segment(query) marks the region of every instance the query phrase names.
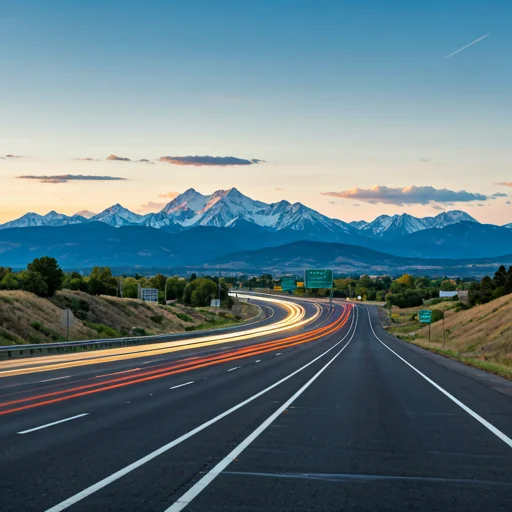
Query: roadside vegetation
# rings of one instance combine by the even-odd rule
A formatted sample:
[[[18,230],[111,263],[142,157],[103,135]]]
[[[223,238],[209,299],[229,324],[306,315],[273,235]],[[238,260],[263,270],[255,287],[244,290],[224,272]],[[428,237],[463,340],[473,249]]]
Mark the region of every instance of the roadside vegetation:
[[[138,275],[130,276],[114,276],[109,267],[95,267],[87,277],[78,272],[64,273],[54,258],[44,257],[33,260],[24,271],[16,272],[9,268],[0,267],[0,345],[66,341],[66,329],[61,323],[62,311],[70,309],[75,319],[69,330],[69,339],[74,340],[172,333],[220,327],[245,321],[256,316],[259,311],[255,306],[239,302],[228,296],[230,284],[221,278],[198,277],[193,274],[187,279],[181,277],[158,274],[148,277]],[[139,288],[157,288],[159,303],[152,303],[138,300]],[[210,308],[210,300],[220,298],[221,308]]]
[[[471,308],[457,301],[447,301],[428,306],[433,312],[433,322],[430,328],[430,342],[428,325],[420,324],[417,317],[421,307],[401,309],[395,306],[388,310],[389,318],[387,328],[389,332],[404,340],[469,365],[486,370],[512,380],[512,295],[507,295]]]

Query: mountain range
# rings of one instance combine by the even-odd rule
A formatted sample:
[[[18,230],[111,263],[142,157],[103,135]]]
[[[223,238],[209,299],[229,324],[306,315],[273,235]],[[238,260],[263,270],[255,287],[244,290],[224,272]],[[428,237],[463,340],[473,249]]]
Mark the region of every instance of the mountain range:
[[[61,226],[99,221],[114,227],[135,225],[146,226],[176,232],[198,226],[229,227],[242,220],[248,223],[253,223],[273,232],[289,229],[302,232],[309,238],[327,239],[331,241],[355,237],[355,241],[360,237],[388,241],[419,231],[434,228],[441,228],[462,222],[478,222],[463,211],[454,211],[444,212],[434,217],[417,218],[407,214],[389,216],[383,215],[370,222],[361,221],[346,223],[341,220],[330,218],[300,203],[290,203],[284,200],[269,204],[249,198],[235,188],[217,191],[210,195],[204,195],[191,188],[168,203],[160,212],[141,215],[130,211],[118,203],[97,214],[85,210],[69,216],[52,211],[45,215],[28,213],[17,219],[0,225],[0,229],[40,226]]]
[[[482,224],[463,211],[447,211],[433,217],[418,218],[407,214],[377,217],[373,222],[360,221],[348,223],[328,217],[300,203],[281,201],[270,204],[251,199],[232,187],[206,196],[191,188],[171,201],[159,212],[140,215],[116,204],[97,214],[85,211],[69,216],[52,211],[45,215],[30,213],[0,226],[0,265],[21,268],[35,257],[45,254],[56,257],[64,268],[87,268],[100,264],[114,266],[213,267],[239,264],[241,255],[252,258],[250,268],[255,270],[259,257],[261,268],[269,266],[273,257],[276,265],[289,266],[291,261],[308,263],[303,257],[291,258],[286,247],[297,242],[306,243],[320,251],[317,260],[317,264],[330,259],[319,255],[326,253],[325,244],[337,244],[353,255],[349,267],[367,269],[369,264],[362,255],[366,250],[374,268],[379,268],[379,257],[389,271],[393,262],[401,268],[410,264],[396,258],[413,258],[418,268],[437,268],[431,260],[464,259],[464,264],[477,273],[483,269],[477,260],[512,254],[512,224],[501,226]],[[308,260],[311,264],[315,260],[313,256]],[[451,267],[444,262],[442,268]]]

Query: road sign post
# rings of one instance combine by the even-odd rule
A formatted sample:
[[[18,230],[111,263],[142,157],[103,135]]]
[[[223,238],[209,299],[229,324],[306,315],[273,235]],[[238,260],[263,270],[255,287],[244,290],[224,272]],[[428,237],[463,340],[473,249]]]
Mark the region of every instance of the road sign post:
[[[296,289],[297,287],[295,283],[295,278],[290,276],[283,276],[281,279],[281,287],[283,291],[292,291]]]
[[[75,318],[72,311],[68,308],[65,309],[61,311],[61,325],[66,328],[66,341],[69,341],[69,331],[71,326],[74,325]]]
[[[310,289],[333,289],[333,274],[332,270],[328,269],[306,269],[304,275],[304,287]]]
[[[432,314],[432,310],[420,310],[418,314],[419,322],[422,323],[427,323],[429,326],[429,343],[431,339],[431,332]]]

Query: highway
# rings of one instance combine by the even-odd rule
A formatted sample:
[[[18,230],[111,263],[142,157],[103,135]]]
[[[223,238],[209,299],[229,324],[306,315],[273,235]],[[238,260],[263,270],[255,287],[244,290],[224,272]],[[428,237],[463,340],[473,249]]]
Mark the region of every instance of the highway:
[[[380,326],[377,307],[341,302],[331,306],[322,301],[256,296],[250,299],[266,310],[266,318],[256,324],[217,333],[201,334],[177,342],[0,362],[0,511],[21,511],[223,511],[511,511],[512,498],[512,383],[397,341]]]

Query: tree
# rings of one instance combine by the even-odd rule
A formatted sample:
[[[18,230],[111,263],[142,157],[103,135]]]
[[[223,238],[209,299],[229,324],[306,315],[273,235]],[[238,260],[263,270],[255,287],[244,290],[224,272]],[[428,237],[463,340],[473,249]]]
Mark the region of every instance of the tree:
[[[414,282],[414,288],[419,289],[425,289],[430,287],[430,279],[427,277],[418,277]]]
[[[15,290],[20,288],[20,285],[18,280],[15,274],[11,272],[7,272],[4,276],[0,283],[0,288],[2,289],[11,290]]]
[[[55,258],[46,256],[34,259],[32,263],[27,266],[27,270],[31,272],[39,272],[47,285],[47,291],[45,296],[50,297],[54,295],[56,291],[62,288],[64,274],[57,262]]]
[[[183,298],[183,293],[187,283],[185,279],[174,276],[167,279],[167,295],[166,300],[174,300]]]
[[[88,287],[88,293],[92,295],[110,295],[115,296],[117,291],[117,282],[111,271],[109,267],[94,267],[87,281]]]
[[[152,287],[156,288],[160,291],[164,291],[165,286],[166,278],[163,274],[156,274],[156,275],[150,278],[150,280]]]
[[[210,304],[210,300],[216,298],[218,294],[218,285],[213,280],[205,278],[198,278],[187,284],[184,290],[182,299],[183,303],[197,307],[202,306],[206,306]]]
[[[506,266],[501,265],[498,270],[495,274],[493,280],[496,286],[499,287],[504,287],[507,279],[507,271],[505,267]]]
[[[138,298],[138,283],[136,279],[132,277],[128,277],[123,280],[123,297],[126,298],[131,298],[135,299]]]
[[[48,286],[45,280],[42,275],[38,272],[27,270],[25,270],[19,273],[18,278],[20,283],[21,289],[35,294],[41,297],[48,297]]]
[[[455,291],[456,289],[456,283],[453,281],[448,279],[441,281],[440,290],[443,291]]]

